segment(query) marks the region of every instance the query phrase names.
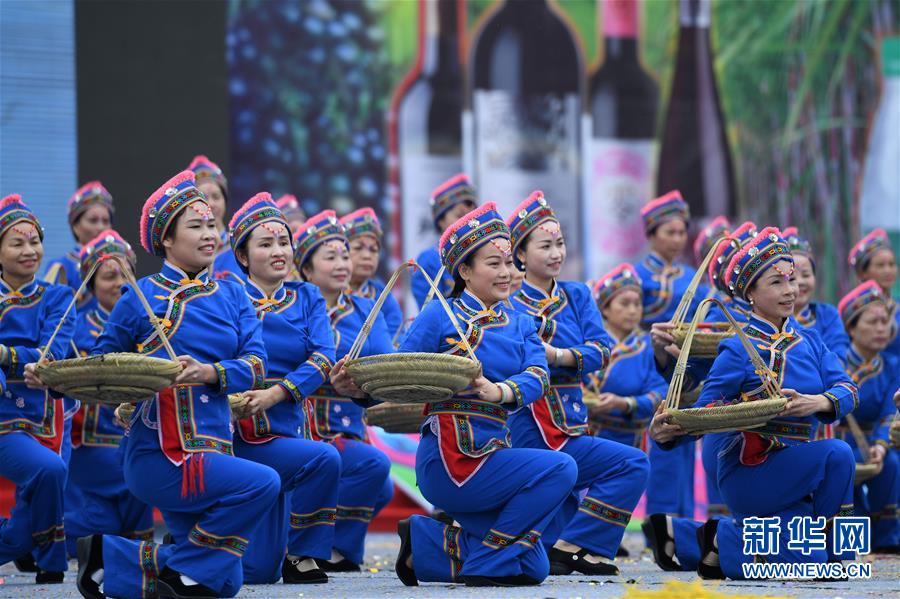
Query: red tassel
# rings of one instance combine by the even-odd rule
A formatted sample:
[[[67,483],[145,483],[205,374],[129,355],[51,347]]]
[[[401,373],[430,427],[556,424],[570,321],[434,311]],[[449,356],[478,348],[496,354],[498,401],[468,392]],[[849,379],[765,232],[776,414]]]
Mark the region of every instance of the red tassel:
[[[181,498],[185,499],[188,495],[189,477],[189,460],[185,458],[181,465],[182,473]]]
[[[198,478],[198,482],[199,494],[205,494],[205,484],[204,461],[204,454],[200,453],[198,457],[197,474]]]
[[[187,455],[182,465],[182,481],[181,498],[194,497],[205,493],[205,485],[204,462],[202,453]]]

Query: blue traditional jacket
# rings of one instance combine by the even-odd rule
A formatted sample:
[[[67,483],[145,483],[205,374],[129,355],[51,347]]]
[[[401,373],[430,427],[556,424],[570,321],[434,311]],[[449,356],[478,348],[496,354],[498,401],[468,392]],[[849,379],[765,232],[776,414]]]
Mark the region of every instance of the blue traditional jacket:
[[[323,297],[316,286],[302,282],[286,282],[269,297],[251,280],[247,281],[246,292],[263,326],[263,337],[268,358],[266,386],[280,385],[290,397],[262,412],[239,421],[239,435],[247,443],[263,443],[277,437],[301,437],[305,435],[304,416],[305,399],[325,383],[335,360],[334,342]]]
[[[488,307],[466,289],[459,297],[449,301],[462,329],[482,366],[483,376],[492,382],[507,384],[513,393],[514,402],[500,404],[478,400],[477,394],[464,390],[449,400],[430,404],[426,408],[427,419],[422,428],[428,427],[438,439],[441,456],[450,477],[459,487],[466,483],[493,451],[510,447],[510,432],[507,426],[507,414],[516,411],[548,394],[550,389],[545,353],[532,318],[508,309],[502,302]],[[468,355],[456,330],[439,300],[428,303],[410,326],[409,333],[399,348],[401,352],[445,353],[462,356]]]
[[[213,267],[214,278],[221,280],[229,280],[243,284],[247,281],[247,275],[240,266],[232,250],[225,241],[227,249],[224,250],[216,256]]]
[[[797,322],[805,329],[812,329],[816,331],[830,351],[841,357],[847,355],[850,342],[839,314],[835,307],[825,303],[811,302],[796,317]]]
[[[328,440],[340,437],[362,440],[367,440],[365,409],[357,404],[350,398],[339,395],[331,384],[327,381],[307,397],[306,403],[307,437],[316,440]],[[334,342],[336,360],[343,358],[350,350],[365,321],[374,307],[374,302],[368,299],[342,294],[335,306],[327,311]],[[375,320],[372,329],[361,350],[360,357],[380,354],[393,353],[392,339],[388,331],[383,315],[379,314]]]
[[[454,281],[452,275],[445,271],[440,280],[436,279],[437,275],[440,270],[442,265],[440,255],[437,247],[429,247],[421,252],[416,260],[420,267],[428,273],[444,296],[448,298],[454,287]],[[426,279],[419,271],[413,273],[411,281],[412,293],[420,309],[422,309],[425,300],[431,289]]]
[[[643,313],[642,326],[649,329],[650,325],[657,322],[666,322],[671,320],[696,271],[691,267],[682,263],[667,264],[656,254],[652,253],[634,267],[642,282],[643,296]],[[701,284],[695,294],[688,313],[688,318],[692,317],[698,305],[710,292],[706,285]]]
[[[389,293],[381,309],[381,313],[384,317],[388,331],[392,338],[397,334],[403,324],[403,313],[399,303],[393,295]],[[353,295],[369,299],[375,302],[385,288],[385,283],[377,278],[373,278],[365,282]]]
[[[78,290],[82,283],[82,279],[80,271],[80,245],[76,247],[61,257],[49,262],[44,275],[44,279],[49,280],[58,281],[59,274],[62,273],[65,278],[65,284],[74,291]],[[86,289],[78,301],[77,308],[79,312],[97,307],[97,302],[95,297]]]
[[[750,321],[744,329],[763,361],[774,374],[782,389],[793,389],[802,394],[824,394],[831,402],[833,411],[802,417],[783,417],[772,419],[765,425],[750,432],[711,433],[704,442],[716,443],[716,452],[723,461],[719,469],[720,473],[737,465],[753,466],[763,463],[770,453],[779,449],[810,441],[819,421],[825,423],[834,422],[855,409],[858,400],[857,387],[843,369],[840,359],[826,348],[816,331],[801,329],[793,317],[787,319],[781,329],[752,313]],[[738,336],[720,342],[719,351],[694,407],[767,399],[761,381]],[[678,439],[675,444],[688,441],[694,438],[687,436]]]
[[[530,404],[528,412],[524,410],[510,417],[510,429],[515,437],[521,427],[531,426],[523,420],[534,419],[547,446],[555,450],[563,446],[569,437],[588,433],[587,410],[582,400],[582,382],[587,373],[604,369],[608,363],[610,350],[613,344],[602,325],[602,318],[587,286],[578,282],[555,282],[550,294],[524,280],[520,290],[512,296],[511,302],[515,310],[532,318],[541,341],[561,349],[570,349],[575,355],[577,366],[572,368],[554,366],[550,368],[550,391],[538,401]]]
[[[0,277],[0,344],[7,346],[8,354],[5,363],[0,364],[6,383],[0,403],[0,434],[19,432],[28,433],[46,446],[58,451],[62,437],[63,407],[59,396],[46,390],[28,388],[24,382],[24,368],[26,364],[37,362],[42,349],[47,343],[73,297],[73,291],[67,286],[51,284],[35,279],[18,289],[13,289]],[[71,353],[71,342],[75,327],[74,309],[69,314],[51,346],[46,358],[51,360],[68,358]]]
[[[591,417],[591,423],[599,436],[625,444],[637,447],[641,445],[643,433],[661,401],[666,397],[668,384],[656,370],[650,336],[637,333],[633,333],[623,341],[616,343],[610,355],[609,364],[605,370],[597,371],[589,374],[586,382],[590,388],[598,393],[610,392],[622,397],[632,397],[635,401],[635,406],[630,413],[618,410]]]
[[[114,406],[102,404],[82,404],[73,417],[71,436],[73,447],[118,447],[125,431],[115,421]],[[109,313],[99,306],[80,313],[78,317],[73,344],[79,356],[89,355],[109,319]]]
[[[900,388],[900,362],[890,356],[878,355],[872,361],[866,362],[851,345],[847,352],[846,369],[859,391],[859,405],[852,413],[870,444],[882,444],[886,448],[890,448],[889,427],[897,410],[893,402],[893,396]],[[836,427],[838,436],[856,449],[856,442],[846,423],[842,423]]]
[[[895,298],[890,298],[890,301],[888,302],[889,314],[893,321],[891,332],[891,339],[888,344],[887,348],[883,351],[883,355],[891,356],[900,362],[900,302]]]
[[[232,282],[211,280],[207,270],[202,271],[193,279],[172,264],[164,262],[161,272],[141,279],[138,283],[155,315],[162,319],[163,329],[177,355],[190,355],[201,363],[213,364],[219,378],[215,384],[182,384],[162,390],[153,399],[140,403],[134,418],[141,417],[145,425],[159,429],[160,448],[174,465],[179,465],[192,453],[213,452],[233,455],[231,413],[226,395],[264,387],[266,371],[266,353],[262,335],[262,326],[242,286]],[[130,285],[126,285],[92,353],[135,352],[166,359],[170,358]]]

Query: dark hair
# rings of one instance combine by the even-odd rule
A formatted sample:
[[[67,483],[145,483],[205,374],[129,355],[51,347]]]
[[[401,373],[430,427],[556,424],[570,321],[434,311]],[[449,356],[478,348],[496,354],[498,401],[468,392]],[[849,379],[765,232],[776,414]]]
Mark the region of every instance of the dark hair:
[[[457,271],[454,275],[454,286],[450,296],[455,298],[460,296],[466,287],[466,283]],[[474,258],[476,252],[471,252],[462,263],[470,267],[471,268]]]
[[[175,231],[177,227],[178,222],[182,217],[186,210],[182,209],[175,214],[172,218],[167,227],[162,239],[164,240],[168,239],[175,240]]]

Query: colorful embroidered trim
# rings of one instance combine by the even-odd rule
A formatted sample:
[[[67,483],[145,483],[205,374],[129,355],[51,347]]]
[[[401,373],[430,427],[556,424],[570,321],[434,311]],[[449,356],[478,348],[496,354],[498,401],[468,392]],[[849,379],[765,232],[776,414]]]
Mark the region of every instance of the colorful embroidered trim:
[[[631,512],[617,508],[606,503],[586,495],[579,506],[578,510],[583,513],[606,522],[622,527],[626,527],[631,517]]]
[[[335,508],[322,508],[314,512],[303,514],[299,514],[292,512],[290,514],[290,527],[296,529],[302,529],[309,528],[313,526],[322,525],[334,526],[337,518],[337,512]]]
[[[371,521],[374,515],[374,510],[368,507],[362,506],[355,507],[338,505],[336,511],[336,520],[353,520],[367,523]]]
[[[202,529],[199,525],[195,524],[189,534],[189,541],[197,546],[206,547],[211,549],[224,551],[238,557],[243,557],[249,541],[247,539],[237,536],[218,536]]]

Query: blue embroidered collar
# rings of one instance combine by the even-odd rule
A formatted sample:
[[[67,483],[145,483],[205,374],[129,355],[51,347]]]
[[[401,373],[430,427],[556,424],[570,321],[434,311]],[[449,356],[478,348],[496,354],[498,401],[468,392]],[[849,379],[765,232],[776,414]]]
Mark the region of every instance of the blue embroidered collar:
[[[248,278],[245,286],[245,290],[250,299],[260,303],[263,300],[282,301],[287,293],[283,283],[272,293],[271,297],[267,296],[266,294],[252,279]]]
[[[198,273],[194,278],[189,277],[187,273],[182,270],[168,261],[164,261],[162,268],[159,274],[164,278],[174,283],[184,285],[193,282],[196,284],[206,285],[210,281],[209,268],[205,268]]]
[[[9,295],[18,295],[23,297],[27,297],[35,292],[39,286],[39,282],[36,278],[32,278],[29,282],[14,290],[5,280],[0,277],[0,293],[4,298]]]
[[[847,362],[849,366],[853,368],[853,370],[857,370],[861,367],[866,365],[877,366],[881,361],[881,355],[879,354],[874,357],[871,361],[867,363],[866,359],[861,355],[852,343],[847,353]]]
[[[792,325],[792,318],[786,318],[784,324],[780,328],[769,321],[763,318],[754,312],[750,312],[749,319],[748,328],[770,337],[783,336],[792,336],[794,332]]]
[[[540,300],[557,297],[559,296],[559,289],[557,281],[555,279],[549,294],[544,290],[532,284],[526,279],[522,281],[521,293],[533,299]]]
[[[478,298],[467,289],[464,289],[457,301],[459,301],[464,307],[474,311],[486,311],[490,310],[498,314],[502,313],[503,302],[501,301],[496,302],[489,308]]]

